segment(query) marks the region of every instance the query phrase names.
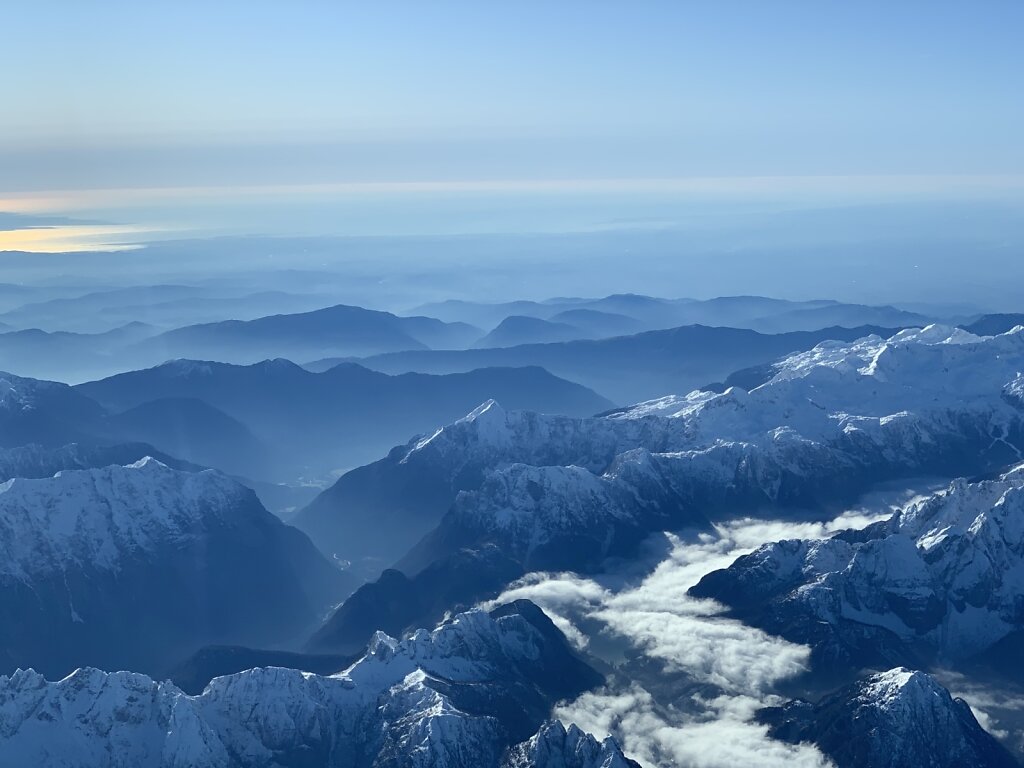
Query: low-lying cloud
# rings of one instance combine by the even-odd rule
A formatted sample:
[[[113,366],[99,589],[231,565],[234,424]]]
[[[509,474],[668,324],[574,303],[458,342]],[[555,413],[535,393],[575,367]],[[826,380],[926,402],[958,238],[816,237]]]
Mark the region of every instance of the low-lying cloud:
[[[597,736],[615,735],[628,755],[647,766],[672,764],[697,768],[731,768],[735,766],[788,766],[792,768],[823,768],[832,764],[812,746],[787,744],[767,737],[767,727],[750,722],[753,712],[765,704],[759,699],[742,696],[723,696],[705,702],[706,708],[700,716],[685,716],[670,708],[666,711],[658,706],[651,694],[635,683],[625,690],[615,691],[604,690],[586,694],[556,710],[556,717],[566,722],[573,722]]]
[[[743,765],[821,768],[831,763],[813,746],[788,744],[768,738],[767,728],[752,721],[757,709],[782,701],[773,693],[777,684],[808,669],[809,648],[789,642],[722,615],[723,607],[713,601],[690,598],[685,592],[707,573],[725,566],[764,543],[787,538],[820,538],[841,529],[862,527],[891,515],[893,504],[881,499],[871,505],[850,511],[829,522],[785,522],[743,519],[720,526],[717,537],[705,535],[692,542],[667,534],[669,549],[644,577],[630,579],[634,574],[606,574],[591,580],[571,573],[533,574],[512,585],[495,603],[528,597],[542,607],[574,644],[610,661],[630,664],[632,682],[617,683],[612,675],[609,686],[560,705],[555,715],[601,737],[614,735],[630,756],[646,765],[681,765],[708,768]]]

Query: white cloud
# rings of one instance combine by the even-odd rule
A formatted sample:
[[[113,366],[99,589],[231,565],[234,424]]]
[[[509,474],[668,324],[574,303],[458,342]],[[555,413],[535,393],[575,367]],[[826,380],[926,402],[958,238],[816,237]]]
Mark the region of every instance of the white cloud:
[[[948,670],[940,670],[932,673],[948,689],[953,696],[964,699],[970,707],[981,727],[997,738],[1009,744],[1016,745],[1018,749],[1024,748],[1024,699],[1019,688],[1010,683],[1003,688],[994,682],[983,685],[973,681],[958,673]]]
[[[634,574],[610,574],[594,580],[569,573],[533,574],[513,584],[494,603],[525,597],[539,604],[576,645],[598,653],[617,643],[651,660],[652,678],[588,693],[557,708],[556,716],[602,737],[613,734],[631,757],[646,765],[681,765],[705,768],[744,765],[820,768],[830,763],[812,746],[787,744],[768,738],[767,728],[752,722],[757,709],[780,701],[772,694],[777,683],[806,670],[810,650],[722,616],[722,607],[713,601],[692,599],[686,593],[705,573],[724,567],[761,544],[779,539],[823,537],[843,528],[862,527],[892,514],[888,504],[879,504],[874,508],[853,510],[828,523],[796,523],[743,519],[720,526],[717,537],[704,535],[691,543],[669,535],[670,551],[639,581]],[[712,685],[719,693],[709,699],[691,695],[683,702],[659,702],[651,692],[665,687],[656,670],[692,681],[701,691]]]
[[[749,718],[764,702],[748,697],[725,696],[706,702],[707,708],[701,717],[688,719],[670,708],[662,712],[648,692],[634,683],[628,690],[615,692],[606,690],[586,694],[556,710],[555,715],[564,722],[573,722],[600,737],[615,735],[625,752],[647,766],[672,764],[697,768],[732,768],[736,766],[758,766],[762,768],[823,768],[832,764],[811,746],[786,744],[767,737],[767,728],[750,722]]]

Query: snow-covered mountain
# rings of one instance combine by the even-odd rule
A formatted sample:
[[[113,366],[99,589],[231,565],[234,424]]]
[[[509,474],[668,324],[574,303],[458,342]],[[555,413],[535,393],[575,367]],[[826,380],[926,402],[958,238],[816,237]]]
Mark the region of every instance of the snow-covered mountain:
[[[727,569],[708,574],[690,593],[714,598],[732,607],[737,615],[772,632],[814,646],[818,659],[859,665],[941,661],[954,662],[973,657],[1024,627],[1024,465],[996,479],[973,483],[957,479],[947,489],[864,531],[816,541],[792,540],[769,544],[739,559]]]
[[[502,762],[502,768],[639,768],[638,764],[624,757],[617,743],[610,738],[600,742],[574,725],[566,728],[556,720],[544,725],[538,733],[529,740],[514,747]]]
[[[349,578],[321,557],[303,534],[283,524],[260,505],[253,492],[216,471],[188,472],[174,470],[149,457],[129,465],[66,471],[41,479],[14,478],[0,485],[0,667],[32,666],[48,674],[63,674],[82,665],[153,670],[180,659],[199,646],[215,642],[272,643],[303,635],[327,606],[346,595]]]
[[[712,532],[712,525],[695,503],[690,489],[677,484],[680,460],[673,455],[655,454],[639,448],[618,455],[603,473],[597,474],[576,466],[534,466],[520,463],[489,474],[478,490],[461,493],[439,526],[403,558],[398,566],[413,574],[458,547],[495,542],[505,554],[519,562],[527,570],[570,569],[585,572],[594,571],[608,555],[623,554],[651,531],[688,529]]]
[[[139,674],[82,669],[55,683],[34,672],[22,671],[0,679],[0,753],[10,766],[45,766],[239,768],[291,765],[355,768],[366,766],[497,768],[509,746],[529,739],[548,718],[552,702],[600,683],[600,677],[572,654],[565,639],[536,606],[520,601],[489,612],[464,612],[433,631],[419,630],[401,641],[378,632],[363,657],[336,675],[322,676],[284,668],[259,668],[215,679],[199,696],[188,696],[172,685]],[[628,766],[612,742],[600,746],[575,729],[559,734],[559,726],[546,725],[537,738],[514,750],[511,766]]]
[[[645,403],[595,419],[552,419],[531,414],[508,414],[489,404],[456,425],[412,446],[400,461],[412,463],[425,451],[424,463],[449,471],[448,477],[480,475],[479,487],[461,495],[438,528],[405,562],[411,570],[422,566],[452,542],[499,540],[507,551],[546,568],[575,567],[616,550],[618,544],[647,531],[696,524],[701,512],[713,515],[767,507],[814,507],[847,497],[880,480],[920,472],[959,474],[999,466],[1020,458],[1024,440],[1024,328],[1002,336],[978,338],[958,329],[930,328],[899,333],[887,341],[873,336],[851,344],[827,343],[779,361],[773,378],[749,392],[734,387],[722,393],[700,392]],[[566,544],[575,536],[600,538],[602,544],[585,552]],[[547,557],[548,545],[556,551],[555,562]]]
[[[506,411],[492,401],[450,426],[395,450],[384,460],[351,473],[297,517],[297,525],[332,547],[344,536],[353,554],[366,542],[366,529],[400,531],[402,541],[440,521],[398,564],[410,577],[464,549],[491,544],[526,569],[593,569],[609,554],[623,554],[649,531],[706,526],[706,516],[732,516],[768,509],[779,515],[794,507],[829,514],[829,505],[850,499],[878,481],[922,473],[964,473],[1007,465],[1024,445],[1024,329],[998,337],[974,337],[961,330],[932,327],[883,339],[874,336],[850,344],[828,343],[777,362],[770,380],[750,391],[701,392],[646,403],[596,418],[582,419]]]
[[[896,668],[863,679],[824,698],[816,704],[798,701],[760,711],[758,719],[769,726],[772,737],[794,743],[813,742],[840,768],[1015,768],[1019,765],[1004,748],[980,726],[967,703],[953,697],[928,674],[903,668]]]

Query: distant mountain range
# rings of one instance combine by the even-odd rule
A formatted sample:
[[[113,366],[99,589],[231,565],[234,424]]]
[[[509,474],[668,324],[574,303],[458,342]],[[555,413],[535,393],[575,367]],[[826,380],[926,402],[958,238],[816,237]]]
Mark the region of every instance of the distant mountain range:
[[[79,380],[121,369],[134,363],[134,355],[126,354],[125,350],[156,334],[159,330],[142,322],[134,322],[102,333],[46,332],[36,329],[0,332],[0,359],[5,367],[33,377],[60,380]]]
[[[991,314],[978,317],[971,322],[961,326],[966,330],[977,335],[994,335],[1004,333],[1017,326],[1024,326],[1024,314]]]
[[[575,326],[566,323],[525,316],[517,316],[513,315],[506,318],[495,328],[476,342],[473,347],[484,348],[509,347],[527,343],[545,343],[569,341],[576,339],[590,337],[591,333],[585,332]]]
[[[263,290],[249,293],[239,292],[237,285],[228,290],[223,286],[164,285],[146,285],[100,290],[23,303],[0,314],[0,321],[17,328],[39,328],[50,331],[71,331],[83,334],[101,333],[114,327],[134,322],[142,322],[163,329],[174,328],[192,324],[233,319],[248,320],[273,314],[301,312],[322,308],[333,303],[327,296],[310,293],[293,293],[277,290]],[[53,294],[52,289],[42,295]]]
[[[74,383],[159,364],[173,358],[208,359],[245,365],[278,357],[301,361],[331,361],[316,364],[317,371],[341,361],[395,353],[439,352],[428,361],[369,363],[385,371],[447,372],[483,366],[538,364],[580,381],[621,404],[717,379],[753,363],[738,352],[739,362],[710,358],[702,373],[671,390],[659,389],[674,369],[666,363],[659,367],[645,358],[660,351],[676,360],[685,355],[692,373],[702,349],[698,340],[682,341],[655,336],[627,343],[642,363],[630,390],[624,386],[629,349],[597,347],[616,356],[604,371],[585,349],[494,354],[494,350],[532,345],[613,339],[653,331],[666,331],[697,326],[745,330],[775,335],[835,328],[886,328],[921,327],[936,319],[929,315],[893,308],[824,301],[795,302],[759,297],[725,297],[703,301],[662,299],[626,294],[594,299],[559,299],[491,305],[455,301],[426,307],[438,316],[405,316],[343,304],[328,306],[329,296],[271,291],[223,296],[213,287],[162,285],[101,291],[27,304],[0,316],[0,350],[0,365],[25,375]],[[995,320],[976,317],[950,318],[949,322],[986,323],[1003,331],[1007,316],[992,316]],[[472,349],[485,357],[462,356],[450,359],[441,352]],[[551,355],[568,357],[564,370],[554,370]],[[740,337],[720,339],[722,343],[742,346],[750,342]],[[645,388],[639,381],[653,376],[656,382]]]
[[[888,327],[923,326],[942,318],[885,306],[850,304],[827,300],[793,301],[754,296],[721,297],[707,300],[665,299],[633,294],[619,294],[596,299],[556,298],[540,302],[522,301],[490,304],[453,300],[417,307],[413,312],[439,318],[448,322],[466,322],[485,328],[494,328],[510,316],[524,316],[585,327],[587,314],[593,322],[601,319],[604,337],[697,324],[751,329],[769,333],[815,330],[822,327],[876,325]]]
[[[51,291],[28,293],[25,302],[0,314],[0,320],[19,329],[38,328],[50,331],[72,331],[83,334],[101,333],[115,326],[137,321],[147,322],[144,310],[126,317],[107,313],[120,306],[129,305],[142,309],[150,306],[157,307],[170,301],[184,301],[209,294],[206,290],[194,286],[159,284],[82,292],[68,296],[65,291],[52,298]],[[42,293],[46,298],[33,299],[35,293]]]
[[[538,365],[556,375],[582,384],[621,405],[691,390],[711,382],[720,381],[736,370],[770,362],[788,353],[808,349],[825,340],[850,341],[872,334],[890,336],[896,329],[865,326],[853,328],[831,328],[782,334],[764,334],[745,329],[693,325],[605,339],[516,346],[506,348],[447,351],[425,350],[377,355],[358,361],[372,369],[393,374],[415,372],[440,374],[466,371],[481,367]],[[338,360],[326,359],[306,365],[312,371],[324,370],[337,364]]]
[[[137,351],[161,360],[179,357],[211,359],[235,363],[251,363],[270,358],[308,359],[330,355],[355,356],[413,349],[449,349],[466,347],[482,335],[482,330],[464,323],[447,323],[428,317],[400,317],[389,313],[343,305],[303,313],[275,315],[247,321],[233,320],[182,327],[159,335],[143,343]]]
[[[36,377],[75,382],[109,374],[158,364],[171,359],[185,357],[245,364],[281,357],[306,360],[328,356],[360,356],[411,349],[444,349],[469,347],[484,331],[461,323],[448,324],[428,317],[405,317],[351,306],[339,305],[302,313],[265,316],[250,320],[231,320],[183,326],[170,331],[138,321],[101,333],[45,332],[35,328],[0,333],[0,359],[7,368]],[[137,317],[149,317],[144,306],[139,306]],[[180,299],[190,304],[200,299]]]
[[[589,415],[609,408],[611,403],[583,387],[555,377],[540,368],[486,369],[445,376],[414,374],[393,377],[352,364],[342,364],[322,373],[313,373],[282,359],[246,366],[181,360],[81,385],[72,390],[81,397],[88,396],[115,414],[106,420],[107,429],[121,440],[146,441],[173,455],[251,477],[290,481],[299,477],[318,478],[364,463],[412,434],[433,431],[491,397],[501,397],[519,406],[554,413]]]

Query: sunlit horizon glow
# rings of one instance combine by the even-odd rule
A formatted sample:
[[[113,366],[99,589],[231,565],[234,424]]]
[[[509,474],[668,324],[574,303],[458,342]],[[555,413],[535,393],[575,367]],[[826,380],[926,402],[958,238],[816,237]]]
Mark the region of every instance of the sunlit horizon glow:
[[[135,250],[145,246],[139,242],[118,242],[128,235],[137,240],[147,230],[129,226],[85,225],[74,226],[32,227],[20,229],[0,230],[0,253],[14,251],[34,253],[102,252]]]
[[[972,201],[1007,203],[1024,209],[1024,175],[779,176],[658,178],[347,181],[332,183],[184,186],[31,191],[0,197],[0,213],[34,216],[74,217],[65,224],[15,226],[0,232],[0,251],[40,252],[130,250],[148,241],[218,235],[303,234],[278,221],[268,230],[267,210],[302,220],[305,207],[328,207],[338,218],[324,217],[308,235],[466,234],[547,231],[572,231],[617,228],[615,221],[599,222],[599,217],[568,219],[549,227],[510,217],[493,216],[482,230],[466,214],[483,205],[499,211],[503,203],[536,208],[552,204],[613,211],[620,207],[626,219],[648,206],[656,226],[668,226],[695,213],[712,210],[729,213],[740,209],[774,211],[826,209],[881,203]],[[450,221],[437,230],[415,224],[415,216],[403,223],[379,214],[385,211],[414,211],[426,205],[440,206]]]

